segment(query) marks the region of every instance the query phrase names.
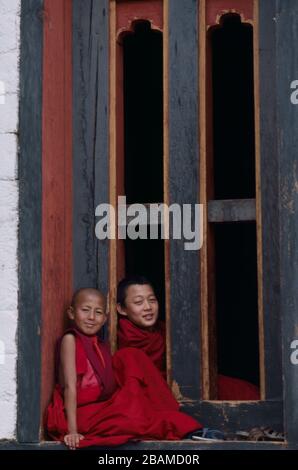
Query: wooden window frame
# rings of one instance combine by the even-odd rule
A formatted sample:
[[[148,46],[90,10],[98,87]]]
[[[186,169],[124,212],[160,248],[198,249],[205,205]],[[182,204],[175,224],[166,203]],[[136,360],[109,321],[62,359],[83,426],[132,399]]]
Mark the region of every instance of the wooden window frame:
[[[165,246],[166,268],[166,290],[167,352],[168,378],[175,394],[186,409],[204,419],[213,410],[220,408],[222,413],[229,416],[225,425],[228,430],[233,426],[233,407],[237,403],[219,402],[213,403],[207,400],[210,393],[210,362],[215,360],[214,352],[210,350],[208,337],[213,333],[213,327],[207,318],[208,296],[208,280],[206,242],[200,254],[200,263],[196,266],[196,256],[187,257],[179,245],[170,239]],[[208,212],[219,218],[220,214],[219,202],[213,201],[207,212],[206,185],[206,112],[206,52],[206,0],[198,2],[199,11],[197,29],[200,47],[197,51],[199,73],[196,84],[199,90],[200,106],[187,111],[183,123],[178,114],[182,112],[169,94],[169,89],[181,99],[181,86],[194,97],[196,93],[196,87],[173,62],[177,61],[177,46],[179,36],[186,25],[187,9],[183,12],[185,17],[180,24],[177,18],[171,15],[177,8],[176,2],[164,2],[164,29],[168,32],[168,23],[172,24],[171,38],[164,33],[164,131],[165,153],[164,164],[165,186],[165,202],[199,202],[203,203],[205,208],[205,241],[207,227],[206,223]],[[260,177],[259,68],[257,52],[259,43],[258,22],[258,0],[252,0],[253,10],[247,15],[252,17],[247,19],[244,13],[240,11],[242,20],[252,22],[254,29],[254,79],[256,146],[256,198],[255,209],[252,199],[236,203],[238,220],[255,218],[257,225],[259,337],[260,336],[260,356],[261,402],[238,402],[237,406],[240,416],[245,417],[248,410],[256,409],[256,421],[268,425],[274,425],[280,428],[281,410],[280,402],[262,404],[265,397],[265,379],[263,349],[264,336],[263,317],[263,289],[262,242],[263,238],[261,213],[262,195],[260,189]],[[120,175],[123,168],[122,139],[121,122],[117,122],[122,113],[120,95],[122,65],[117,38],[125,30],[117,14],[117,5],[123,8],[126,2],[111,0],[110,5],[110,156],[110,202],[117,208],[117,197],[123,190],[123,182]],[[117,322],[116,307],[116,288],[118,279],[123,275],[123,246],[120,241],[110,240],[109,260],[110,310],[112,314],[110,329],[113,349],[116,349]],[[194,129],[193,133],[199,143],[199,156],[194,148],[189,148],[191,157],[183,162],[183,172],[186,179],[191,181],[193,168],[197,168],[197,177],[188,193],[188,201],[181,199],[181,195],[185,190],[185,185],[177,175],[177,167],[182,171],[180,155],[185,154],[186,141],[178,142],[174,136],[178,122],[182,129],[192,126],[191,121],[200,123],[198,135]],[[190,355],[189,347],[181,347],[180,325],[186,318],[179,313],[183,309],[178,287],[181,283],[183,277],[177,268],[179,264],[187,271],[195,273],[190,284],[184,287],[192,299],[189,303],[190,314],[188,319],[191,326],[187,333],[190,338],[196,333],[199,342]],[[229,3],[229,8],[222,11],[223,13],[239,11],[234,0],[222,1],[215,0],[215,4]],[[192,371],[186,371],[183,364],[190,356],[193,366]],[[185,42],[185,48],[190,47],[195,51],[197,47],[181,38],[180,43]],[[268,373],[266,384],[269,388],[268,398],[270,398],[270,383],[274,381]],[[195,76],[195,64],[189,65],[191,79]],[[136,15],[133,20],[150,19],[144,14]],[[269,407],[272,411],[273,417],[269,421],[265,416]],[[200,312],[196,320],[192,316],[194,311]],[[178,57],[182,67],[184,66],[182,57]],[[243,214],[247,206],[249,213]],[[131,28],[131,20],[126,28]],[[229,203],[221,201],[221,206]],[[196,36],[190,38],[190,43]]]
[[[294,25],[298,17],[298,3],[293,1],[290,8],[281,1],[259,0],[260,88],[260,121],[261,139],[260,143],[262,186],[262,207],[263,273],[270,279],[272,288],[263,288],[266,400],[256,403],[216,403],[208,401],[184,401],[183,408],[196,416],[203,422],[207,419],[215,426],[220,426],[228,420],[230,429],[249,428],[253,425],[269,425],[277,429],[284,423],[288,450],[298,447],[297,406],[298,378],[295,367],[289,362],[290,344],[297,334],[297,292],[298,264],[293,262],[298,234],[296,175],[296,161],[293,149],[297,148],[297,117],[289,98],[288,77],[288,64],[295,64],[296,50]],[[18,374],[18,390],[17,439],[19,443],[36,443],[39,450],[42,409],[35,405],[41,401],[41,352],[40,329],[42,318],[42,264],[42,191],[42,112],[48,112],[42,105],[43,23],[43,0],[30,0],[22,2],[21,19],[20,150],[19,167],[20,189],[19,270]],[[73,105],[74,113],[73,156],[83,151],[96,155],[96,168],[101,190],[100,200],[106,201],[108,165],[107,80],[108,63],[104,48],[108,40],[107,25],[108,0],[100,0],[93,14],[92,24],[87,23],[91,15],[84,0],[73,2],[74,33],[74,65],[78,65],[82,50],[86,59],[79,74],[75,67]],[[196,12],[192,1],[187,7],[179,0],[171,0],[167,6],[171,35],[165,34],[168,48],[167,67],[171,93],[166,101],[168,112],[165,118],[169,128],[168,151],[172,158],[168,171],[168,179],[175,178],[175,164],[179,164],[180,142],[174,132],[177,123],[187,127],[194,121],[199,129],[195,106],[190,109],[188,115],[179,117],[177,100],[172,93],[180,89],[190,77],[182,77],[181,64],[196,68],[196,61],[187,57],[190,44],[198,54],[201,43],[197,44],[195,34],[182,37],[181,26],[190,25]],[[200,357],[197,350],[191,350],[184,340],[179,342],[181,318],[175,287],[180,275],[175,262],[182,263],[183,268],[196,266],[192,258],[183,258],[183,248],[170,241],[171,299],[173,307],[169,332],[173,345],[172,369],[173,379],[178,381],[183,396],[188,388],[197,391],[200,368]],[[101,283],[107,286],[106,265],[110,248],[103,242],[94,252],[94,262],[99,267],[91,273],[99,278]],[[92,65],[89,47],[90,29],[93,37],[98,39],[100,83],[95,79],[99,72]],[[226,443],[221,444],[221,448],[284,448],[284,444],[258,443]],[[283,352],[282,370],[284,378],[284,392],[280,384],[270,381],[279,367],[280,358],[272,344],[282,342]],[[74,284],[91,274],[85,267],[79,269],[79,261],[74,260]],[[192,367],[186,367],[178,358],[180,352],[188,355]],[[198,338],[199,327],[194,329],[191,321],[186,330]],[[94,126],[94,107],[104,118]],[[189,304],[201,307],[196,293]],[[199,268],[194,277],[190,281],[199,285]],[[99,93],[99,103],[93,99],[92,92]],[[74,250],[83,245],[74,239]],[[170,202],[173,197],[173,186],[169,186]],[[53,26],[62,23],[51,18]],[[282,136],[277,140],[277,128]],[[190,448],[181,443],[179,448]],[[86,80],[91,69],[90,81]],[[211,443],[208,448],[219,446]]]
[[[257,0],[251,0],[251,12],[248,2],[209,0],[200,0],[199,23],[200,61],[200,166],[201,182],[200,201],[204,206],[204,243],[201,252],[201,299],[203,378],[202,396],[206,406],[211,409],[221,408],[226,414],[226,427],[234,426],[232,407],[237,407],[240,417],[243,410],[249,409],[249,415],[254,417],[254,424],[273,425],[280,427],[282,422],[282,414],[281,397],[282,393],[281,356],[280,344],[271,345],[269,355],[268,346],[268,338],[279,334],[278,322],[274,319],[276,314],[270,310],[274,301],[270,289],[270,278],[267,271],[272,272],[272,263],[278,265],[278,252],[275,245],[272,253],[274,261],[268,260],[267,253],[271,251],[268,246],[270,230],[277,224],[273,234],[277,243],[278,231],[278,218],[267,193],[268,180],[262,176],[265,170],[264,161],[267,157],[268,150],[260,139],[262,129],[265,141],[268,129],[264,128],[264,115],[271,104],[259,94],[265,85],[259,81],[264,79],[265,67],[262,63],[260,71],[260,41],[265,42],[264,33],[260,37],[259,22],[259,13],[264,21],[266,7]],[[211,137],[208,133],[207,120],[211,118],[207,113],[207,103],[210,98],[206,78],[206,69],[210,66],[207,47],[207,31],[211,24],[219,24],[221,16],[228,13],[236,13],[240,15],[241,21],[251,23],[253,28],[255,128],[256,200],[232,200],[220,201],[208,200],[207,193],[208,184],[207,175],[207,142]],[[208,253],[208,246],[206,242],[210,236],[208,227],[211,222],[234,222],[255,220],[257,228],[258,294],[260,377],[261,400],[257,402],[212,402],[207,400],[215,395],[211,385],[216,383],[216,370],[212,369],[212,362],[216,361],[216,352],[212,342],[214,335],[214,320],[210,322],[210,301],[212,307],[212,296],[208,290],[212,284],[212,273],[209,268],[212,263],[212,251]],[[273,373],[270,355],[273,351],[277,371]],[[270,179],[276,189],[278,183],[275,175],[270,175]],[[267,416],[260,410],[269,408],[273,409]],[[273,325],[269,325],[273,317]]]
[[[201,189],[201,202],[205,208],[204,227],[204,242],[201,252],[201,304],[202,326],[202,348],[203,388],[202,393],[203,399],[217,398],[216,335],[215,304],[214,251],[214,241],[211,227],[211,223],[238,222],[252,220],[256,221],[257,251],[258,316],[260,384],[261,399],[265,399],[264,341],[262,284],[263,274],[262,251],[262,223],[261,200],[260,171],[259,75],[258,56],[259,47],[258,20],[258,2],[254,0],[244,2],[204,0],[200,2],[199,30],[200,38],[200,69],[205,71],[200,76],[199,84],[200,92],[200,145],[201,165],[200,169]],[[211,64],[211,56],[210,43],[206,36],[211,28],[219,27],[221,18],[229,13],[238,14],[243,24],[250,24],[253,28],[254,105],[255,135],[255,174],[256,192],[255,199],[239,200],[234,199],[226,200],[213,200],[213,195],[209,193],[213,183],[210,179],[212,171],[212,154],[212,102],[210,82]]]
[[[110,187],[109,202],[117,209],[117,198],[124,195],[124,145],[123,124],[124,120],[123,97],[123,54],[122,41],[123,35],[134,31],[135,24],[140,21],[150,21],[151,29],[159,31],[163,34],[163,139],[163,183],[164,201],[159,201],[168,204],[168,128],[166,124],[168,120],[168,78],[167,71],[168,65],[167,49],[167,32],[168,28],[167,19],[168,0],[155,0],[151,3],[146,0],[135,2],[127,2],[111,0],[109,14],[110,34],[109,38],[110,70],[109,124],[110,136],[109,153],[110,157],[109,176]],[[117,283],[125,274],[125,250],[123,240],[110,240],[109,271],[109,309],[111,313],[110,322],[110,339],[113,351],[117,350],[117,320],[116,299]],[[169,268],[169,241],[164,239],[165,287],[165,313],[167,326],[170,321],[170,301],[168,276]],[[168,380],[171,381],[171,356],[170,337],[167,330],[167,370]]]

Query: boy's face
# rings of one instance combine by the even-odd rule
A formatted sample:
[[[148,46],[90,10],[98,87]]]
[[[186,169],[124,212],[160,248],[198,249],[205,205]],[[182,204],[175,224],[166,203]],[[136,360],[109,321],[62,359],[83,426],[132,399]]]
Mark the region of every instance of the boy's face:
[[[144,285],[139,285],[135,284],[128,287],[126,291],[125,306],[117,305],[117,309],[120,314],[127,317],[131,322],[140,327],[149,329],[154,326],[158,318],[158,302],[151,286],[146,284]]]
[[[68,311],[68,316],[72,319],[79,330],[83,333],[87,335],[93,335],[97,333],[105,323],[107,318],[106,311],[105,299],[99,294],[88,292],[82,292],[79,296],[74,307],[70,307]]]

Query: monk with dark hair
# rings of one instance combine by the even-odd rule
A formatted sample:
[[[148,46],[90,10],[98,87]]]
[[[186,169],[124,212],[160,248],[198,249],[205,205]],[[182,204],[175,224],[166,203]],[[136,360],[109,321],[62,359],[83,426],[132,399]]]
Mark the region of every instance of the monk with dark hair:
[[[118,446],[130,440],[179,440],[202,427],[195,419],[179,411],[179,407],[167,384],[149,358],[142,350],[130,347],[122,349],[112,357],[108,345],[99,339],[97,335],[107,320],[106,303],[105,296],[97,290],[88,288],[79,290],[74,294],[71,305],[68,309],[68,314],[73,326],[66,331],[58,343],[56,359],[56,385],[52,401],[46,411],[46,428],[49,436],[55,440],[62,441],[71,449],[90,446]]]
[[[119,282],[117,292],[117,310],[119,314],[118,331],[118,345],[119,349],[126,347],[132,347],[141,349],[148,355],[164,377],[166,376],[165,357],[165,327],[163,322],[158,319],[158,303],[152,283],[144,277],[140,276],[134,276],[123,279]],[[244,380],[223,375],[218,373],[217,387],[218,397],[219,400],[260,400],[260,395],[258,387]]]
[[[166,376],[165,369],[165,324],[158,319],[158,303],[153,286],[144,276],[134,276],[123,280],[119,282],[117,290],[117,310],[120,315],[118,325],[118,346],[120,349],[128,346],[137,348],[143,350],[150,358],[158,369]],[[146,297],[145,304],[144,306],[144,297]]]

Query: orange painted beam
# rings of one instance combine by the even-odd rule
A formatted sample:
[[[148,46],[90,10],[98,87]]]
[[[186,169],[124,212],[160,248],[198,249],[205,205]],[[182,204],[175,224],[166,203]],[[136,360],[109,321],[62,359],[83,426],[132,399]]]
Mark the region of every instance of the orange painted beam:
[[[43,84],[42,150],[42,322],[41,326],[42,344],[42,369],[41,406],[42,414],[50,399],[54,384],[54,352],[56,340],[63,331],[65,324],[65,308],[69,303],[72,292],[72,0],[45,0],[44,5]]]

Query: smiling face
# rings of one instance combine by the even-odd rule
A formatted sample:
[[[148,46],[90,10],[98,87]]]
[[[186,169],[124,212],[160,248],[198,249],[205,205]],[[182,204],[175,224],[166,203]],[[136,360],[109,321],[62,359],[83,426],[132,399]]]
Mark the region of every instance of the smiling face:
[[[106,321],[107,317],[106,312],[106,304],[104,296],[100,292],[85,289],[81,291],[77,297],[74,305],[69,308],[68,311],[69,318],[73,320],[77,328],[83,333],[87,335],[95,335],[102,327]]]
[[[134,324],[142,328],[149,329],[154,326],[158,318],[158,302],[152,287],[148,284],[141,285],[133,284],[126,288],[125,305],[117,304],[117,309],[120,314],[127,317]]]

